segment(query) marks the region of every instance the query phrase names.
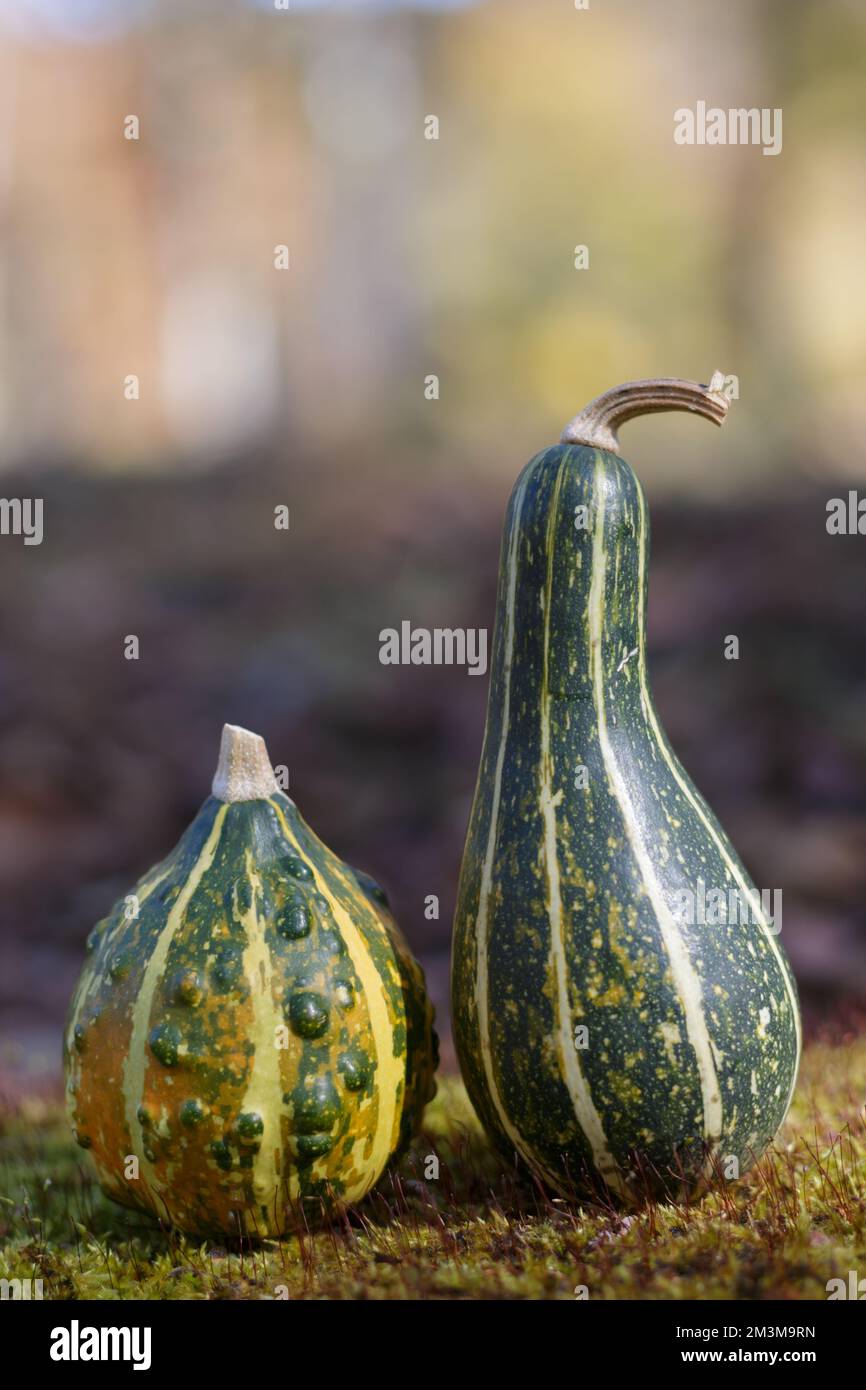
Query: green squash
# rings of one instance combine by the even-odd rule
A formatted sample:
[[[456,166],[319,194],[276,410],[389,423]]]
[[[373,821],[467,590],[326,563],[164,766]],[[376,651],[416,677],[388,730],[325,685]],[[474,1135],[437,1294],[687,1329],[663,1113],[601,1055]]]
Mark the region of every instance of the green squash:
[[[91,1152],[104,1191],[118,1202],[149,1212],[188,1232],[263,1235],[280,1234],[327,1207],[361,1199],[410,1139],[435,1088],[436,1040],[422,974],[388,910],[386,896],[370,877],[351,870],[317,839],[278,785],[260,737],[226,725],[213,792],[171,854],[147,874],[87,937],[88,958],[71,1006],[64,1046],[69,1111],[78,1143]]]
[[[533,457],[514,486],[505,521],[485,738],[460,879],[452,962],[452,1010],[456,1047],[470,1097],[491,1138],[508,1154],[519,1153],[537,1176],[564,1194],[596,1192],[628,1202],[644,1194],[697,1192],[717,1172],[736,1177],[752,1164],[781,1126],[793,1093],[801,1048],[797,990],[778,936],[735,851],[670,747],[654,706],[646,666],[648,515],[640,483],[617,451],[616,425],[647,410],[689,409],[721,423],[728,405],[719,373],[708,387],[673,380],[631,383],[599,397],[566,428],[562,443]]]

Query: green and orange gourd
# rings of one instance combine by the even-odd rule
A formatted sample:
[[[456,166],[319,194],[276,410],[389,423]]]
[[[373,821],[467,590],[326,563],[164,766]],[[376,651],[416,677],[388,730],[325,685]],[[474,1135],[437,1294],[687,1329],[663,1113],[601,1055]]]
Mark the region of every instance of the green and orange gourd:
[[[188,1232],[271,1236],[294,1228],[300,1214],[358,1201],[378,1181],[389,1162],[407,1145],[435,1088],[436,1040],[423,978],[374,880],[345,866],[308,828],[292,800],[279,789],[262,739],[242,729],[226,725],[212,793],[170,855],[141,879],[87,937],[88,958],[71,1005],[64,1048],[69,1113],[78,1143],[91,1153],[105,1193],[124,1205],[142,1209]]]
[[[699,1192],[718,1171],[729,1177],[745,1171],[772,1140],[788,1109],[798,1069],[800,1028],[796,987],[774,924],[728,839],[677,758],[661,726],[648,681],[645,636],[649,526],[642,486],[618,451],[617,427],[632,416],[659,410],[689,410],[720,424],[728,407],[723,377],[717,373],[709,387],[672,379],[628,383],[600,396],[566,427],[561,443],[534,456],[516,481],[505,520],[485,738],[461,873],[453,943],[452,1014],[457,1051],[470,1097],[490,1136],[506,1154],[519,1153],[538,1178],[565,1194],[590,1191],[627,1201],[644,1194]],[[717,920],[702,920],[687,908],[712,896]]]

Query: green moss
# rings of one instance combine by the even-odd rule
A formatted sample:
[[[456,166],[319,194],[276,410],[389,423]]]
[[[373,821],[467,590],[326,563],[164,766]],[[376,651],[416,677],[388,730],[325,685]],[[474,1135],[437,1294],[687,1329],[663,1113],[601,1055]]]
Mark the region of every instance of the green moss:
[[[407,1158],[362,1205],[359,1218],[304,1236],[301,1248],[294,1236],[243,1248],[222,1238],[191,1240],[111,1203],[99,1190],[86,1155],[76,1147],[60,1109],[34,1100],[0,1117],[0,1230],[5,1278],[42,1278],[45,1297],[57,1299],[268,1299],[282,1296],[391,1299],[424,1298],[573,1299],[582,1285],[591,1299],[825,1299],[827,1280],[866,1267],[866,1128],[862,1092],[866,1050],[865,1038],[837,1047],[814,1043],[807,1051],[791,1115],[774,1148],[753,1172],[690,1207],[656,1205],[629,1216],[550,1198],[490,1151],[458,1080],[446,1079]]]

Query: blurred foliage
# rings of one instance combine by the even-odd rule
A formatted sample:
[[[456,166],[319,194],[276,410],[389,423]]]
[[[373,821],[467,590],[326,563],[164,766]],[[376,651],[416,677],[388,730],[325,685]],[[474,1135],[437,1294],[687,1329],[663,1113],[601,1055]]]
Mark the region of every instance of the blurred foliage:
[[[435,7],[316,5],[286,12],[175,0],[149,6],[112,41],[71,45],[49,27],[23,29],[12,3],[0,11],[0,185],[5,211],[0,227],[0,453],[5,463],[64,458],[78,469],[205,467],[266,439],[343,443],[364,436],[396,448],[435,432],[446,469],[463,476],[486,465],[490,437],[512,440],[518,457],[539,447],[587,399],[617,380],[658,373],[706,378],[717,364],[741,378],[740,418],[734,447],[666,422],[633,428],[649,482],[716,495],[823,470],[862,476],[866,319],[854,310],[866,291],[863,256],[866,11],[852,0],[734,0],[725,6],[676,0],[651,9],[633,0],[580,12],[557,0]],[[722,107],[782,107],[784,150],[769,159],[756,147],[682,147],[673,142],[673,111],[700,99]],[[291,269],[274,270],[273,246],[289,245]],[[124,399],[124,376],[140,376],[141,400]],[[440,400],[424,400],[424,377],[440,375]],[[590,269],[573,269],[574,245],[590,247]],[[122,138],[127,114],[139,116],[140,140]],[[426,115],[439,117],[439,140],[424,139]],[[111,5],[86,8],[97,21]],[[793,461],[792,443],[810,441]]]

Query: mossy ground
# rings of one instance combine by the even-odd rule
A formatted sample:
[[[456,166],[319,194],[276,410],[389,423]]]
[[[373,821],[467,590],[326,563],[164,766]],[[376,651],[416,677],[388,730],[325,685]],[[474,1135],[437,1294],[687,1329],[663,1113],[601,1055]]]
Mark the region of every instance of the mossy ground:
[[[58,1108],[34,1100],[3,1116],[0,1132],[0,1276],[41,1279],[46,1299],[254,1299],[288,1297],[404,1299],[425,1298],[574,1299],[576,1286],[585,1285],[590,1299],[825,1299],[828,1279],[866,1271],[866,1036],[837,1043],[814,1043],[807,1049],[791,1114],[773,1149],[751,1173],[692,1206],[651,1205],[631,1217],[551,1199],[491,1154],[457,1079],[445,1079],[427,1115],[426,1131],[405,1161],[360,1208],[332,1228],[255,1246],[186,1239],[104,1199]],[[425,1163],[431,1153],[439,1157],[439,1180],[424,1180]]]

